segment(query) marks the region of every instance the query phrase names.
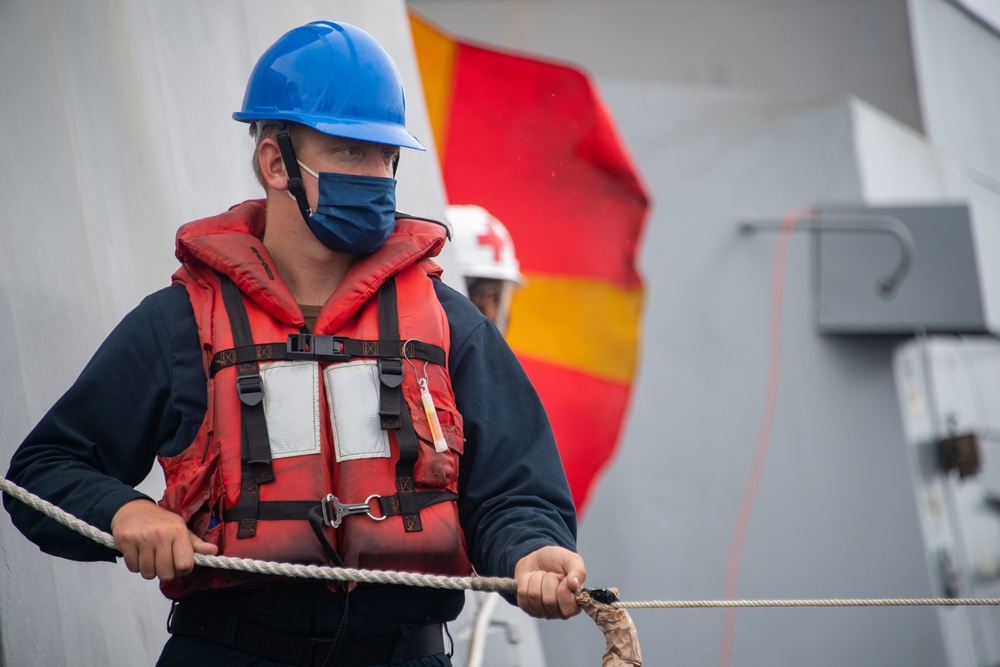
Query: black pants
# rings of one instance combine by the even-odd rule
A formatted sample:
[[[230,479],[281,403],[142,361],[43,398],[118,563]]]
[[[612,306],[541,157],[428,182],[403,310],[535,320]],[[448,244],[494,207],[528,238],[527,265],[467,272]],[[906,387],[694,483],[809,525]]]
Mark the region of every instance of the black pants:
[[[284,652],[257,651],[246,643],[246,631],[272,648],[277,645],[253,627],[296,636],[332,638],[344,630],[349,637],[390,634],[430,619],[444,621],[457,617],[465,596],[461,591],[417,589],[403,586],[360,586],[350,594],[346,627],[344,621],[345,600],[341,593],[331,593],[325,582],[304,581],[300,583],[285,583],[271,587],[235,589],[197,593],[178,604],[171,616],[171,625],[175,632],[167,642],[157,663],[158,667],[196,667],[201,665],[222,667],[252,665],[259,667],[290,667],[302,652],[290,649],[288,662],[281,662]],[[405,667],[452,667],[447,654],[435,654],[435,646],[420,653],[410,652],[410,659],[402,662]],[[186,615],[192,621],[191,615],[181,613],[184,606],[208,614],[208,621],[196,615],[193,619],[200,631],[191,631],[190,624],[181,622]],[[229,619],[235,612],[240,616],[239,627],[245,630],[229,636]],[[218,621],[224,621],[226,641],[219,639]],[[381,667],[382,653],[377,653],[372,667]]]
[[[230,649],[213,642],[187,636],[175,635],[168,640],[156,665],[160,667],[289,667],[289,663],[275,662]],[[452,667],[452,663],[446,654],[442,653],[402,663],[399,667]]]

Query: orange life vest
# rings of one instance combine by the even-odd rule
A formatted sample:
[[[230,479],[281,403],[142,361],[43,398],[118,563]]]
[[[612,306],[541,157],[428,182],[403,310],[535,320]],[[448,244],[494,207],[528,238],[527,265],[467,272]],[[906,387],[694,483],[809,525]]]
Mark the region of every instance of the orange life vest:
[[[320,311],[313,332],[306,332],[299,306],[278,274],[262,242],[265,202],[248,201],[219,216],[189,223],[177,232],[177,255],[183,264],[172,279],[186,286],[193,308],[208,374],[208,410],[194,441],[178,456],[160,458],[167,483],[161,506],[181,515],[196,535],[219,546],[220,555],[280,562],[412,571],[465,576],[471,572],[457,510],[458,464],[463,448],[462,419],[457,410],[446,365],[450,342],[447,318],[434,293],[432,279],[441,273],[432,260],[446,240],[443,227],[416,219],[398,217],[394,233],[378,252],[358,259]],[[266,577],[198,567],[192,575],[160,585],[167,596],[176,599],[194,591],[247,584]]]

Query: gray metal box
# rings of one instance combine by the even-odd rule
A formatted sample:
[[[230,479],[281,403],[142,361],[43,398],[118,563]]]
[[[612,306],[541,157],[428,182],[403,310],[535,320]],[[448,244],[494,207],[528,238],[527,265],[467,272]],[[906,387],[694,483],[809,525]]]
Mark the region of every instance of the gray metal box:
[[[858,207],[830,206],[820,207],[821,219],[813,224],[815,312],[819,332],[829,334],[911,334],[919,331],[948,333],[988,333],[975,252],[969,208],[965,205],[897,207]],[[894,271],[905,268],[907,255],[911,255],[909,267],[889,296],[881,293],[880,286]],[[879,223],[891,223],[903,234],[879,233],[874,228]],[[838,221],[854,221],[853,225],[835,227]]]

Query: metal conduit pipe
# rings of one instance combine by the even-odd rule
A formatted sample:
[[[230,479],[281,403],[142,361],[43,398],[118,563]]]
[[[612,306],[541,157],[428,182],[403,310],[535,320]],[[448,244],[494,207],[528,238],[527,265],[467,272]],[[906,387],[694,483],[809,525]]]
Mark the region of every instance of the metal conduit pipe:
[[[893,271],[876,284],[876,291],[884,299],[891,299],[899,285],[911,269],[916,248],[912,234],[904,223],[892,216],[876,214],[833,214],[819,213],[814,217],[804,217],[797,219],[793,231],[863,232],[888,234],[896,238],[901,247],[902,255],[898,264]],[[772,220],[747,220],[740,223],[740,231],[744,233],[759,231],[780,231],[782,222]]]

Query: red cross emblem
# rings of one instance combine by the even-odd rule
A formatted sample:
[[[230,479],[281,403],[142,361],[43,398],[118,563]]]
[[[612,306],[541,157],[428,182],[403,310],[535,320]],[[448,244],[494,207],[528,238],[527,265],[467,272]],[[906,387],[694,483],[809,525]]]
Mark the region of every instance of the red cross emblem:
[[[491,220],[487,220],[487,233],[477,236],[477,240],[481,246],[488,246],[493,249],[494,261],[500,262],[501,258],[501,253],[504,246],[504,239],[496,233]]]

